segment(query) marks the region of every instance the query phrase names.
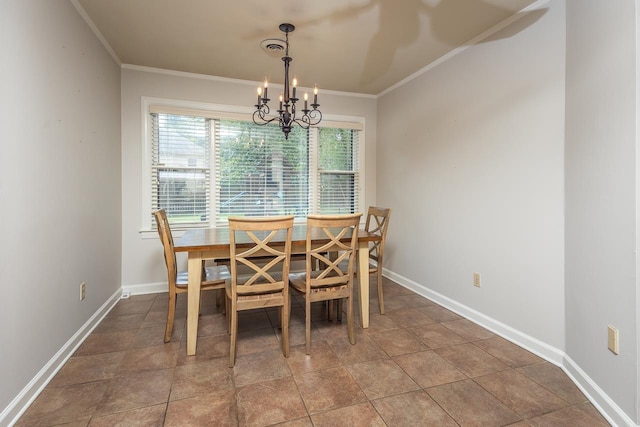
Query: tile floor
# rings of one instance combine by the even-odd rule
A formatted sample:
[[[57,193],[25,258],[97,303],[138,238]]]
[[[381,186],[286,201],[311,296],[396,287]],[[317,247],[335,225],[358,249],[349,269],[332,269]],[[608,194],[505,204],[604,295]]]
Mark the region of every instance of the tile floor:
[[[274,309],[241,314],[236,368],[228,368],[229,341],[224,320],[212,292],[205,293],[200,321],[197,356],[186,356],[186,296],[179,296],[176,325],[171,343],[163,344],[167,294],[134,296],[117,304],[18,421],[17,426],[208,426],[212,425],[247,426],[507,426],[605,426],[609,425],[560,369],[463,318],[385,279],[386,315],[380,315],[373,285],[370,329],[357,328],[357,345],[349,345],[344,323],[326,320],[319,305],[314,309],[311,356],[304,355],[304,312],[301,299],[294,299],[291,322],[291,357],[283,358],[279,344],[279,333]]]

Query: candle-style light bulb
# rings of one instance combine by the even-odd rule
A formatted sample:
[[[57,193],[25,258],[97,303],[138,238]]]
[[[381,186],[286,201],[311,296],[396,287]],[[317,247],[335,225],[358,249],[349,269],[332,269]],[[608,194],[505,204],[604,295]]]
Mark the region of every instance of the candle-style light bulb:
[[[279,109],[282,110],[283,96],[284,95],[280,94],[279,99],[280,103],[279,105]]]
[[[267,98],[267,94],[268,82],[265,78],[264,85],[264,96],[263,96],[266,100]]]
[[[314,86],[314,104],[317,104],[317,98],[318,90],[317,86]]]
[[[308,94],[306,91],[304,94],[304,109],[307,110],[308,108],[307,106]]]
[[[260,87],[258,87],[257,90],[258,101],[258,105],[260,105],[261,101],[262,88]]]
[[[296,99],[296,92],[297,80],[294,76],[292,83],[293,89],[292,94],[292,98]]]

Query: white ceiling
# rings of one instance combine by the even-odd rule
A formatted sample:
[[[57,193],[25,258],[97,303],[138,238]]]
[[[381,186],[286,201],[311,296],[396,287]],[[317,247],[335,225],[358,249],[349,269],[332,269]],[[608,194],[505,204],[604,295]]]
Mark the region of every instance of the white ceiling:
[[[527,8],[535,6],[536,0],[303,0],[294,1],[271,0],[72,0],[121,63],[260,82],[266,77],[273,83],[282,84],[284,72],[280,54],[268,53],[259,46],[264,39],[285,37],[278,28],[283,21],[295,24],[296,30],[289,36],[292,74],[296,76],[301,87],[312,87],[316,83],[321,89],[368,94],[378,94],[493,27],[520,16],[545,13]]]

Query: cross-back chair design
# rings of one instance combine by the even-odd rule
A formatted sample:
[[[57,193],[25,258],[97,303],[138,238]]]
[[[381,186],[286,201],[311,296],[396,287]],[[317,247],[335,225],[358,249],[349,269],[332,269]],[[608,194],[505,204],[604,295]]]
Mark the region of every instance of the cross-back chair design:
[[[294,216],[286,216],[255,218],[229,217],[231,280],[227,282],[226,291],[227,313],[229,324],[230,340],[230,367],[235,366],[236,347],[238,324],[238,312],[257,308],[278,307],[282,334],[282,350],[285,357],[289,356],[289,277],[292,235]]]
[[[169,342],[172,334],[176,307],[177,294],[188,292],[188,275],[187,271],[178,271],[174,247],[174,243],[170,226],[164,208],[153,212],[157,224],[157,228],[164,250],[164,256],[168,277],[168,282],[169,302],[164,342]],[[226,280],[230,277],[228,268],[224,266],[205,267],[203,262],[203,267],[201,287],[201,291],[210,290],[224,290]]]
[[[330,301],[340,299],[346,299],[347,305],[347,319],[348,337],[351,344],[355,344],[355,337],[353,307],[353,291],[354,267],[357,248],[357,237],[359,221],[362,213],[343,215],[308,215],[307,220],[306,253],[306,266],[304,272],[296,273],[290,275],[291,288],[305,297],[305,333],[306,353],[310,355],[311,343],[311,303],[321,301]],[[322,239],[321,243],[312,244],[312,240],[318,241],[320,235]],[[340,268],[341,263],[347,266],[346,271]],[[317,269],[313,268],[318,265]]]
[[[369,248],[369,259],[375,261],[375,265],[369,262],[369,274],[376,274],[380,313],[385,315],[382,281],[382,267],[386,237],[391,212],[391,208],[383,208],[370,206],[368,210],[365,226],[366,231],[379,235],[381,240],[370,243]]]

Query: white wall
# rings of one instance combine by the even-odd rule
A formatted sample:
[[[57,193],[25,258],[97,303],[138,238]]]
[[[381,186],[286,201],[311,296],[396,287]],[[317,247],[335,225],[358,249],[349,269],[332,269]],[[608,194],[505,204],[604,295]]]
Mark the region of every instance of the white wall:
[[[378,112],[377,203],[394,209],[389,229],[386,268],[398,275],[397,279],[409,283],[428,294],[434,292],[467,309],[530,338],[560,350],[564,349],[563,184],[565,13],[563,2],[551,2],[549,10],[538,20],[524,18],[481,43],[473,46],[379,99]],[[482,286],[478,289],[472,285],[472,272],[482,273]]]
[[[123,168],[122,238],[123,246],[123,259],[122,282],[125,288],[145,290],[147,285],[166,283],[166,274],[161,245],[156,234],[148,234],[146,240],[141,233],[143,210],[142,185],[143,175],[143,138],[142,97],[160,98],[252,108],[258,83],[209,78],[202,76],[163,72],[126,66],[122,73],[122,118],[123,136],[122,140]],[[376,185],[376,98],[324,92],[320,96],[321,110],[325,114],[365,117],[365,132],[366,136],[365,159],[367,179],[365,185],[365,206],[375,203]]]
[[[636,2],[607,2],[594,0],[567,3],[567,99],[566,124],[566,295],[567,354],[638,424],[638,375],[637,250],[637,225],[636,99],[637,89]],[[610,323],[620,330],[620,353],[617,357],[607,349],[607,327]]]
[[[3,59],[0,68],[0,127],[2,131],[0,162],[0,281],[3,299],[0,315],[0,410],[7,407],[50,360],[120,287],[121,240],[120,195],[120,69],[68,1],[40,1],[4,0],[0,6],[0,52]],[[79,285],[83,281],[87,282],[87,298],[79,301]]]

